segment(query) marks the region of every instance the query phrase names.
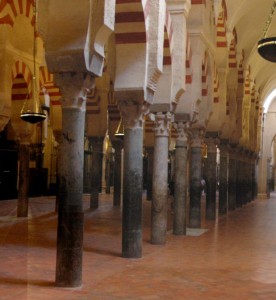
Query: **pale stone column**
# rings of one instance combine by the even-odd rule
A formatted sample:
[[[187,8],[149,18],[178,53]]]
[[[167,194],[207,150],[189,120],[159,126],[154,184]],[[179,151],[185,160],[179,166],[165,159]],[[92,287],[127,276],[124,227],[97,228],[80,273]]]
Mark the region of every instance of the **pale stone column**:
[[[83,169],[84,147],[85,101],[88,88],[92,87],[93,81],[91,77],[82,73],[56,73],[55,78],[56,82],[62,93],[62,127],[61,154],[59,163],[60,181],[59,195],[60,199],[58,217],[57,251],[56,270],[56,285],[63,287],[79,287],[82,283],[82,261],[83,239],[83,221],[84,221],[82,197],[83,193]]]
[[[220,154],[220,161],[219,182],[219,215],[224,215],[227,213],[228,207],[228,145],[222,142],[219,144]]]
[[[228,189],[228,208],[230,211],[235,210],[236,206],[236,201],[237,203],[236,196],[237,174],[237,170],[236,172],[237,166],[236,153],[236,149],[234,145],[229,145],[229,170]]]
[[[143,170],[143,123],[144,115],[143,111],[144,105],[130,101],[121,101],[119,106],[124,124],[124,164],[123,199],[122,242],[122,256],[126,258],[140,258],[142,255],[142,192]]]
[[[190,131],[191,140],[190,157],[190,196],[189,219],[189,227],[194,228],[201,228],[201,198],[202,188],[201,184],[202,174],[202,146],[204,131],[200,128],[191,128]]]
[[[153,169],[154,151],[154,147],[146,147],[147,157],[147,200],[151,201],[153,196],[153,189],[152,191],[153,185]]]
[[[205,176],[206,176],[204,179],[206,183],[206,219],[209,220],[215,220],[216,218],[216,191],[217,187],[216,174],[216,165],[217,167],[216,160],[217,151],[216,144],[216,140],[213,138],[208,138],[204,141],[207,145],[207,157],[205,161],[205,171],[206,169]]]
[[[29,170],[30,148],[30,142],[28,141],[23,141],[25,140],[21,141],[20,142],[18,154],[19,158],[19,184],[18,193],[17,212],[17,216],[20,217],[28,217],[28,213],[29,191]]]
[[[103,152],[103,147],[104,137],[89,137],[90,144],[92,145],[92,150],[91,171],[91,185],[90,204],[90,208],[98,208],[99,206],[99,193],[101,188],[102,172],[103,155],[102,150]]]
[[[241,148],[239,148],[236,153],[237,162],[236,167],[236,180],[237,178],[236,185],[236,207],[242,207],[244,199],[243,187],[244,173],[243,151],[243,149]]]
[[[177,136],[176,141],[175,150],[174,187],[174,200],[173,205],[174,209],[173,230],[173,235],[186,235],[186,218],[187,186],[187,163],[188,141],[186,127],[187,125],[183,122],[178,122],[173,124],[177,130]]]
[[[121,204],[121,163],[123,142],[121,140],[117,139],[117,140],[112,141],[113,146],[115,150],[115,154],[114,159],[115,157],[114,166],[114,186],[113,201],[113,205],[116,206],[120,206]]]
[[[156,113],[155,116],[154,128],[155,136],[154,150],[153,171],[153,194],[151,214],[152,218],[151,231],[151,244],[166,244],[167,222],[167,214],[168,206],[167,208],[168,198],[168,146],[169,128],[171,120],[171,115],[168,111],[168,113]]]

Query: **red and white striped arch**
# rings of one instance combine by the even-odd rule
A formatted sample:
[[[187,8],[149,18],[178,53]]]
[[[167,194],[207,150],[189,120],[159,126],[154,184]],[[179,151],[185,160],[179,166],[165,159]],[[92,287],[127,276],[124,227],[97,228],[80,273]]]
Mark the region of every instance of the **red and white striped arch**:
[[[0,25],[3,24],[9,25],[13,27],[14,26],[15,18],[19,15],[23,15],[27,17],[32,25],[34,24],[33,7],[33,0],[3,0],[1,1],[0,2]]]
[[[227,9],[226,5],[225,0],[223,0],[222,3],[222,10],[220,14],[219,15],[217,23],[217,30],[216,34],[217,40],[216,44],[218,48],[223,48],[227,47],[226,28],[227,13]]]
[[[32,76],[31,72],[29,68],[24,62],[20,61],[16,61],[13,67],[12,68],[11,76],[13,85],[12,86],[12,100],[25,100],[27,96],[31,91],[31,84]]]
[[[60,98],[61,98],[61,94],[59,89],[54,83],[54,81],[53,74],[49,72],[47,67],[45,66],[41,66],[40,69],[39,75],[40,75],[39,79],[41,88],[40,95],[43,96],[43,86],[47,91],[50,98],[51,104],[51,105],[55,106],[56,105],[61,105]]]
[[[115,34],[116,44],[127,44],[146,43],[147,39],[146,34],[146,30],[148,22],[147,20],[149,13],[149,0],[116,0],[116,7],[115,24],[116,22],[115,30]]]

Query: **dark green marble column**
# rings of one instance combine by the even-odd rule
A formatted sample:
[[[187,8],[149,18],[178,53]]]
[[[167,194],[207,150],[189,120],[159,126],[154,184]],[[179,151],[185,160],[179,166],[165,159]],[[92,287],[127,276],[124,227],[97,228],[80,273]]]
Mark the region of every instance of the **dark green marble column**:
[[[222,141],[219,146],[220,152],[220,156],[219,183],[219,215],[224,215],[227,213],[228,207],[228,145],[225,144],[224,145]]]
[[[99,192],[101,188],[102,173],[103,151],[103,147],[104,137],[89,137],[89,140],[92,146],[92,150],[91,171],[91,185],[90,204],[90,208],[98,208],[99,204]]]
[[[19,184],[18,193],[17,212],[17,216],[20,217],[28,217],[29,187],[29,170],[30,148],[30,143],[28,142],[20,142],[18,154],[19,162]]]
[[[201,199],[202,187],[201,183],[202,177],[202,149],[203,137],[204,131],[200,128],[192,128],[189,130],[191,138],[190,159],[190,195],[189,218],[189,227],[194,228],[201,228]]]
[[[122,183],[121,176],[121,167],[122,169],[121,161],[122,153],[123,141],[119,140],[114,140],[112,143],[115,150],[114,160],[115,158],[114,165],[114,186],[113,201],[113,205],[116,206],[120,206],[121,204],[121,187]]]

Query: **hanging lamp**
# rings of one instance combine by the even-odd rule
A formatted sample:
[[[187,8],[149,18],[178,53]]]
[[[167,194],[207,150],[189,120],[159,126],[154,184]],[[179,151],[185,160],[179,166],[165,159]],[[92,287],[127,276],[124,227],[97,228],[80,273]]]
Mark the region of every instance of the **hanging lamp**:
[[[36,0],[34,0],[33,12],[34,20],[34,25],[33,40],[34,38],[33,47],[33,69],[34,67],[33,76],[31,82],[31,95],[30,99],[28,95],[24,102],[20,115],[21,119],[27,122],[34,124],[42,121],[46,119],[46,115],[42,110],[39,97],[39,92],[37,87],[36,72],[36,49],[37,51],[36,42],[36,33],[37,17],[37,13]]]
[[[272,62],[276,63],[276,37],[267,37],[267,33],[271,24],[272,18],[276,8],[276,0],[274,0],[271,9],[269,16],[265,24],[265,27],[263,31],[263,36],[261,40],[259,40],[258,45],[258,53],[265,59],[271,62]]]
[[[116,131],[114,135],[115,137],[120,138],[122,139],[124,136],[124,128],[122,120],[122,118],[121,118],[118,126]]]

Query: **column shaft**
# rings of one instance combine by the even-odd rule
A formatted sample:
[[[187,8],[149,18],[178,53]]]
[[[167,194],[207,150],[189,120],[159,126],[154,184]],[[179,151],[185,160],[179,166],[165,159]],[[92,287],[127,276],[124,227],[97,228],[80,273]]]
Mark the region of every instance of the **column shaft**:
[[[201,194],[202,190],[201,186],[202,172],[202,164],[201,147],[197,146],[199,147],[192,146],[191,148],[190,165],[190,206],[189,223],[189,227],[194,228],[200,228],[201,226]]]
[[[173,206],[174,204],[174,211],[173,230],[173,234],[178,235],[186,235],[186,208],[187,186],[187,171],[186,173],[187,165],[187,144],[185,141],[181,141],[177,140],[176,142],[175,159],[175,174],[174,178],[175,180],[174,201]]]
[[[115,158],[114,165],[114,185],[113,204],[115,206],[120,206],[121,204],[121,167],[122,147],[121,142],[113,142],[113,145],[115,149],[115,153],[114,160]]]
[[[92,146],[92,150],[91,171],[91,185],[90,204],[90,208],[98,208],[99,204],[99,193],[101,188],[102,172],[102,164],[103,154],[102,152],[103,148],[103,144],[104,138],[102,137],[90,137],[90,142]]]
[[[151,201],[153,197],[153,174],[154,156],[154,148],[152,147],[148,147],[146,148],[147,154],[147,200]]]
[[[219,181],[219,215],[223,215],[227,213],[228,207],[228,156],[226,150],[223,145],[221,148],[220,146],[220,162]]]
[[[19,184],[18,195],[17,212],[17,216],[20,217],[27,217],[28,215],[28,208],[29,186],[29,166],[30,148],[29,144],[20,144],[19,147]]]
[[[83,236],[83,208],[82,203],[83,181],[83,168],[84,146],[84,128],[85,112],[77,108],[70,108],[63,108],[62,115],[62,136],[60,164],[60,190],[59,188],[60,198],[58,220],[57,253],[56,280],[57,286],[68,287],[76,287],[81,285],[82,281],[82,258]]]
[[[125,128],[124,145],[124,179],[123,200],[122,245],[122,256],[126,258],[138,258],[142,256],[142,178],[143,174],[142,169],[143,163],[142,159],[143,141],[143,132],[142,127]]]

